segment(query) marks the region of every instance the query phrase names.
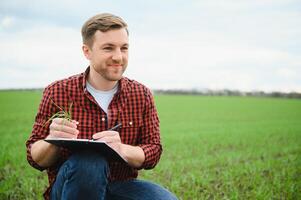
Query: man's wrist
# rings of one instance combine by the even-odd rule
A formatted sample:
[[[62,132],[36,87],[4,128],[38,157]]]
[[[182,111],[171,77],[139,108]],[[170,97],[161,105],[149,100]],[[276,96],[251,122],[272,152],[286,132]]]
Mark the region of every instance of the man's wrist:
[[[119,147],[119,152],[123,158],[126,158],[127,157],[127,153],[126,144],[121,143]]]
[[[123,158],[128,161],[128,164],[133,167],[139,168],[143,163],[145,159],[145,155],[143,150],[142,148],[138,146],[134,146],[126,144],[121,144],[120,147],[120,153]]]

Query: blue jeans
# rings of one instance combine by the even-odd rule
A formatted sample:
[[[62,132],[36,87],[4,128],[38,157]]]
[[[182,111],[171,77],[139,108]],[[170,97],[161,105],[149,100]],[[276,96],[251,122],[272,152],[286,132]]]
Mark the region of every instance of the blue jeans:
[[[156,184],[147,181],[137,180],[110,182],[108,180],[109,169],[106,160],[102,158],[99,154],[91,152],[81,152],[73,155],[63,164],[59,170],[56,180],[52,188],[50,196],[52,200],[74,200],[78,199],[89,200],[138,200],[173,200],[178,199],[166,189]]]

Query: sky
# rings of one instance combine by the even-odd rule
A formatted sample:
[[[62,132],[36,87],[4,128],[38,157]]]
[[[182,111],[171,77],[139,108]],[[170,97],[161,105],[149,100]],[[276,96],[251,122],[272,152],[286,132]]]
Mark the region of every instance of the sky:
[[[57,80],[65,78],[84,71],[89,64],[83,55],[81,49],[82,42],[80,30],[84,22],[93,15],[104,12],[112,13],[121,17],[128,23],[130,35],[129,63],[125,76],[138,81],[153,89],[194,89],[201,90],[208,89],[217,90],[226,89],[246,91],[260,91],[301,92],[301,0],[295,0],[198,0],[171,0],[133,1],[71,0],[0,0],[0,89],[17,88],[42,88]]]

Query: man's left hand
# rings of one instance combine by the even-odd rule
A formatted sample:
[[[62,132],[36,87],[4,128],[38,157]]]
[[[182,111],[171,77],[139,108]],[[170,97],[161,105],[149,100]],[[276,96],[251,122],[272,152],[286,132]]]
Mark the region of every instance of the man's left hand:
[[[104,131],[93,134],[93,138],[94,140],[106,142],[109,146],[115,150],[120,153],[122,144],[121,141],[121,139],[119,133],[116,131]]]

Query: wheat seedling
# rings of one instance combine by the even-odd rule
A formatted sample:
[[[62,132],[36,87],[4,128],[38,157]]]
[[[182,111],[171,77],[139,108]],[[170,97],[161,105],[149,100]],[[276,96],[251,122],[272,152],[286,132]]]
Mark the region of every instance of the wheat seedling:
[[[73,102],[71,102],[69,106],[69,110],[67,111],[62,108],[56,104],[53,100],[51,100],[54,105],[58,108],[59,108],[60,111],[57,112],[50,117],[44,124],[44,126],[49,123],[49,122],[55,118],[61,118],[65,119],[69,121],[72,121],[72,108]],[[63,122],[64,124],[64,121]]]

